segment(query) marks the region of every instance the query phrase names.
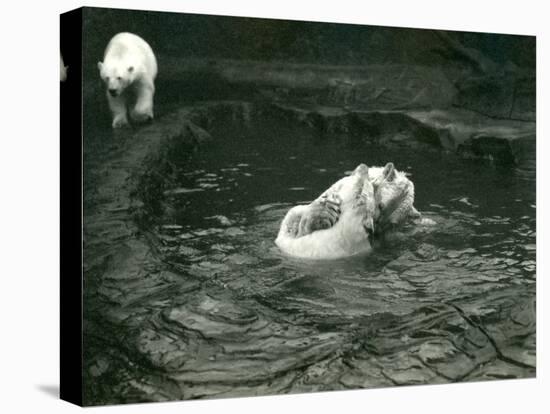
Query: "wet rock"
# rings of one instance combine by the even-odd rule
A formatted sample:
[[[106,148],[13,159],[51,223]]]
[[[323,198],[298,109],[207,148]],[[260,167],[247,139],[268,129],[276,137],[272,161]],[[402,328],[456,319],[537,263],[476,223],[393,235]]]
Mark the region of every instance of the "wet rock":
[[[176,359],[178,362],[178,366],[182,364],[182,359],[186,360],[192,357],[188,354],[191,349],[186,346],[186,342],[177,337],[171,337],[149,329],[141,332],[137,340],[136,346],[138,351],[142,354],[146,355],[153,365],[157,367],[169,367]]]
[[[133,236],[135,230],[132,224],[119,219],[108,218],[103,215],[100,217],[84,217],[84,231],[87,241],[90,245],[94,245],[96,243],[110,243],[121,240],[125,240]]]
[[[103,279],[125,280],[140,279],[147,273],[145,264],[147,261],[147,256],[149,249],[144,243],[138,240],[128,240],[123,244],[119,245],[117,249],[113,249],[112,253],[109,256],[109,262],[103,274]]]
[[[520,164],[523,160],[519,157],[522,147],[515,142],[535,141],[535,136],[530,134],[522,136],[507,136],[505,137],[488,135],[484,133],[477,133],[462,145],[461,151],[471,151],[474,156],[486,158],[492,161],[495,161],[500,164]],[[526,159],[530,155],[524,155]]]
[[[436,342],[432,341],[433,342],[426,342],[421,345],[418,350],[417,353],[419,357],[424,363],[429,364],[435,364],[447,361],[451,357],[455,356],[457,353],[456,349],[448,342],[444,341],[440,341]]]
[[[535,371],[531,369],[520,367],[516,365],[505,362],[500,359],[491,361],[475,370],[464,379],[466,381],[475,381],[498,380],[535,377]]]
[[[361,110],[347,111],[337,108],[317,107],[311,110],[289,105],[277,104],[270,107],[270,112],[276,112],[298,124],[305,124],[322,137],[328,134],[344,135],[349,139],[388,144],[395,144],[416,147],[423,143],[455,151],[465,157],[477,157],[486,158],[502,164],[512,163],[519,164],[533,162],[535,151],[535,123],[518,121],[514,119],[493,119],[475,112],[458,109],[453,109],[422,111],[417,110],[409,111],[401,109],[390,111],[367,111]]]
[[[308,366],[303,373],[293,384],[296,389],[302,392],[316,392],[320,391],[344,389],[346,384],[341,381],[342,371],[346,370],[342,357],[338,358],[328,358]]]
[[[145,377],[137,379],[130,379],[127,384],[127,389],[123,391],[123,394],[129,396],[133,401],[148,402],[163,402],[173,399],[172,395],[178,395],[177,399],[182,397],[177,388],[171,383],[158,376],[146,375]]]
[[[339,381],[347,388],[356,388],[379,387],[395,385],[395,380],[389,377],[387,373],[383,371],[382,364],[378,363],[377,358],[373,358],[365,360],[354,358],[345,362],[353,368],[353,371],[344,372]]]
[[[256,323],[251,327],[247,324],[253,322],[258,319],[251,313],[241,313],[235,308],[221,307],[209,309],[204,307],[210,304],[205,303],[200,313],[195,312],[187,307],[182,307],[171,310],[166,315],[167,320],[174,322],[187,329],[200,332],[204,337],[217,338],[223,337],[226,341],[231,339],[235,340],[249,329],[257,330],[265,327],[265,323]],[[228,316],[220,313],[220,309],[230,311],[233,315],[241,318],[234,321],[230,320]]]
[[[484,114],[491,117],[503,119],[517,119],[527,121],[534,121],[536,116],[535,111],[535,85],[534,78],[528,77],[519,77],[510,74],[506,75],[492,75],[467,79],[457,84],[458,92],[454,101],[454,105],[464,108],[470,109],[476,112]]]
[[[475,325],[479,326],[491,342],[497,353],[505,362],[512,363],[527,369],[535,370],[536,360],[536,340],[536,324],[534,298],[522,295],[513,299],[501,293],[499,297],[492,299],[493,306],[488,306],[480,300],[461,305],[462,313]]]
[[[417,111],[408,112],[408,115],[434,129],[442,146],[447,149],[455,151],[464,157],[478,157],[490,159],[502,164],[516,163],[521,165],[531,162],[535,154],[535,122],[525,122],[512,119],[497,119],[489,118],[478,113],[455,109],[447,109],[445,110]]]
[[[440,255],[439,256],[438,248],[432,245],[426,243],[422,243],[417,249],[414,254],[419,259],[427,261],[434,261],[439,259]]]
[[[421,360],[410,356],[410,354],[405,352],[400,352],[389,358],[380,358],[378,359],[384,367],[382,371],[384,376],[391,380],[394,385],[410,385],[428,383],[438,384],[447,380],[439,375],[427,366],[423,364]]]
[[[251,310],[206,296],[202,296],[185,305],[163,312],[164,320],[172,326],[172,330],[181,329],[184,335],[193,337],[197,332],[200,336],[193,342],[206,340],[199,353],[187,353],[188,359],[175,369],[171,375],[174,380],[187,384],[198,384],[219,383],[243,385],[248,381],[270,381],[288,370],[322,360],[341,346],[341,335],[330,333],[314,335],[301,328],[283,328],[278,322],[265,320]],[[146,347],[156,349],[159,344],[167,355],[172,347],[169,340],[163,340],[159,343],[154,335]],[[218,346],[212,346],[212,340],[217,342]]]
[[[400,109],[413,107],[434,106],[448,106],[450,101],[456,92],[455,87],[444,74],[439,70],[426,67],[390,65],[377,66],[373,65],[359,77],[353,78],[334,78],[329,81],[327,99],[331,104],[348,105],[362,105],[379,109]]]

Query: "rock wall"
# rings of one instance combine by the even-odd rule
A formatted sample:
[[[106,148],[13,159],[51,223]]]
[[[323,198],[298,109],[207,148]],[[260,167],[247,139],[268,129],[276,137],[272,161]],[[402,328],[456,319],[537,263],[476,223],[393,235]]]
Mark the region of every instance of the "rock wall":
[[[528,159],[534,168],[536,105],[535,37],[370,26],[135,11],[90,8],[85,11],[84,62],[87,113],[103,111],[102,118],[108,118],[95,63],[100,60],[105,46],[112,35],[123,30],[136,32],[148,40],[157,54],[160,68],[156,99],[157,116],[184,104],[208,100],[245,100],[289,104],[323,117],[327,107],[362,115],[346,117],[356,119],[378,117],[375,121],[361,122],[366,134],[375,133],[381,122],[408,119],[404,124],[425,125],[427,139],[467,157],[484,157],[508,164],[518,164]],[[395,141],[403,140],[403,133],[397,127]],[[386,115],[388,111],[398,112],[402,115]]]

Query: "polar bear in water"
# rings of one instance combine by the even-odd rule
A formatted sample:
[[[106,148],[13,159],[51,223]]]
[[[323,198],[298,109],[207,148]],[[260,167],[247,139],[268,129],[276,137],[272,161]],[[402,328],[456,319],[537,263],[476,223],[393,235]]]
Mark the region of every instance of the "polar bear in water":
[[[369,168],[361,163],[352,174],[339,180],[334,184],[317,199],[309,205],[295,206],[288,212],[282,222],[278,236],[275,242],[283,252],[297,257],[321,259],[331,259],[369,252],[372,248],[368,237],[374,230],[375,203],[373,186],[369,178]]]
[[[359,165],[351,175],[340,179],[311,204],[293,207],[284,218],[275,242],[282,251],[296,257],[316,259],[335,259],[369,252],[372,248],[372,239],[375,231],[379,234],[403,223],[410,219],[418,219],[420,215],[413,205],[414,199],[414,186],[404,173],[396,171],[392,163],[388,163],[385,167],[368,167],[363,164]]]
[[[381,235],[394,228],[398,227],[408,221],[417,221],[421,219],[421,215],[414,206],[415,190],[413,182],[408,179],[405,173],[396,170],[393,163],[389,162],[385,167],[373,167],[369,170],[371,176],[374,189],[376,206],[375,214],[376,234]]]
[[[153,100],[155,89],[154,83],[157,73],[157,62],[153,51],[147,42],[135,34],[129,33],[119,33],[112,38],[106,48],[103,62],[97,62],[101,77],[107,88],[107,98],[113,117],[112,127],[117,128],[128,125],[127,106],[133,103],[129,101],[130,97],[136,100],[130,111],[131,120],[138,122],[142,122],[153,119]]]

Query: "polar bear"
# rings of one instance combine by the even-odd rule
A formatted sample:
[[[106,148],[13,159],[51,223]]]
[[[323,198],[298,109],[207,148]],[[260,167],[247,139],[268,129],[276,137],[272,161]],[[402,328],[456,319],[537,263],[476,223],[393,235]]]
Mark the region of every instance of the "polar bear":
[[[409,221],[421,218],[421,215],[414,206],[415,190],[413,182],[408,179],[406,173],[402,172],[396,170],[393,163],[389,162],[383,167],[371,167],[370,171],[375,194],[376,206],[375,222],[378,235]]]
[[[113,115],[112,128],[128,126],[128,107],[130,106],[130,118],[136,122],[143,122],[153,119],[153,100],[155,89],[154,83],[157,73],[157,62],[152,49],[147,42],[135,34],[125,32],[115,35],[109,42],[105,50],[103,62],[98,62],[98,69],[107,89],[106,93],[110,109]]]
[[[375,202],[374,189],[369,176],[369,168],[364,164],[360,164],[352,174],[337,181],[317,199],[308,205],[295,206],[287,214],[283,220],[275,243],[284,252],[292,256],[313,259],[334,259],[367,253],[371,250],[371,238],[374,231]]]
[[[275,242],[282,251],[296,257],[316,259],[335,259],[368,252],[372,249],[374,235],[384,236],[409,221],[419,224],[434,224],[431,220],[423,221],[419,212],[414,206],[414,185],[407,177],[405,173],[397,171],[391,162],[382,167],[368,167],[362,163],[350,176],[341,179],[334,184],[319,197],[310,204],[293,207],[284,218]]]

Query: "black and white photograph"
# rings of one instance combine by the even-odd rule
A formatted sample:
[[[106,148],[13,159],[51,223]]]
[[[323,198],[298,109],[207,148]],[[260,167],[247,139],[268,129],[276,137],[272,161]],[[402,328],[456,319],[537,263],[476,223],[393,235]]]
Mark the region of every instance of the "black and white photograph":
[[[536,376],[536,39],[531,36],[99,8],[84,8],[61,17],[61,118],[63,134],[64,104],[74,109],[70,88],[82,88],[82,132],[82,405],[98,405],[282,394],[526,378]],[[69,32],[80,25],[82,50],[75,50]],[[79,142],[69,129],[60,139]]]
[[[0,412],[68,414],[85,410],[127,413],[191,413],[255,414],[359,412],[421,414],[540,413],[548,406],[548,271],[547,155],[550,36],[543,2],[460,1],[324,2],[221,0],[104,0],[33,3],[24,0],[6,5],[2,21],[3,136],[0,153],[2,200],[0,206],[2,363]]]

